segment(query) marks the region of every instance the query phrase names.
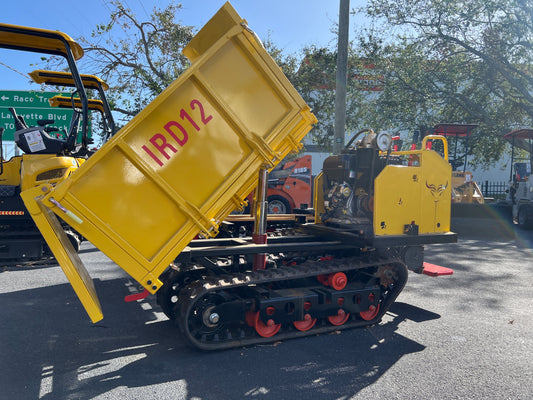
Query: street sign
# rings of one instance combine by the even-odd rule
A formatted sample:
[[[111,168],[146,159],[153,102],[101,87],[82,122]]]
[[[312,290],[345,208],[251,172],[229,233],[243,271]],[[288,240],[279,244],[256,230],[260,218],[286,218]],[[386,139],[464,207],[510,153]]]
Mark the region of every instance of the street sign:
[[[63,109],[51,107],[48,100],[52,97],[59,95],[70,96],[70,94],[58,92],[23,91],[11,90],[0,90],[0,127],[5,128],[3,139],[7,141],[14,140],[15,125],[12,115],[9,110],[9,107],[14,107],[18,115],[23,117],[28,126],[37,126],[37,121],[46,119],[55,120],[53,126],[68,132],[73,111],[68,109]],[[90,117],[88,135],[90,136]]]

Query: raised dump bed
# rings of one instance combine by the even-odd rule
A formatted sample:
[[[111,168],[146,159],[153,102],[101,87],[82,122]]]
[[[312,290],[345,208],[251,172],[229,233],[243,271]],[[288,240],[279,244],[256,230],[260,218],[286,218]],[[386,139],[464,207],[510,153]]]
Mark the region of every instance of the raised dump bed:
[[[42,186],[23,193],[24,201],[74,288],[93,322],[101,320],[102,314],[91,279],[77,255],[71,248],[53,213],[60,216],[153,294],[162,286],[158,277],[197,234],[216,235],[220,222],[239,206],[255,186],[258,170],[265,164],[272,168],[290,152],[299,148],[299,143],[316,120],[305,103],[231,5],[226,3],[183,51],[193,64],[182,75],[68,178],[56,187]]]

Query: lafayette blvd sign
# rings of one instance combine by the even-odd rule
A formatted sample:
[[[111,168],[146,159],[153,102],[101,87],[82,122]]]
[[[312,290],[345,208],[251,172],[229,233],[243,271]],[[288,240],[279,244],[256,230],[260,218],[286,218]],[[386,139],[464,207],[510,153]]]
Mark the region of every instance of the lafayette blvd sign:
[[[33,126],[37,126],[37,121],[47,119],[56,121],[51,126],[57,127],[63,131],[68,132],[73,111],[69,109],[64,109],[51,107],[49,103],[49,99],[58,95],[70,96],[71,95],[58,92],[21,91],[9,90],[0,90],[0,127],[5,128],[3,140],[8,141],[14,140],[15,125],[13,117],[8,108],[13,107],[19,116],[22,116],[29,127]],[[90,117],[89,119],[89,138],[90,136]],[[54,132],[51,134],[57,134],[61,132]]]

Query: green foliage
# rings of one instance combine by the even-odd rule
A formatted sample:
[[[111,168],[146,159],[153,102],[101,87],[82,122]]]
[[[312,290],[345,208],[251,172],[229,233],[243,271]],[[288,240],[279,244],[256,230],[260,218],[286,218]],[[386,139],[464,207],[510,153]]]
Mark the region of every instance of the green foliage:
[[[181,52],[183,48],[193,37],[193,27],[180,24],[176,21],[181,5],[172,2],[163,9],[155,8],[147,21],[142,21],[118,0],[109,2],[112,9],[108,22],[97,25],[90,38],[83,38],[79,41],[84,46],[85,56],[80,62],[83,69],[105,80],[110,86],[108,97],[114,111],[120,113],[126,121],[135,115],[168,86],[188,67],[189,62]]]
[[[384,89],[382,95],[364,103],[363,119],[375,122],[380,129],[391,123],[401,129],[426,129],[437,123],[475,123],[480,124],[469,141],[473,157],[470,161],[482,165],[488,165],[499,159],[506,146],[501,135],[515,128],[530,124],[533,117],[533,78],[531,74],[533,18],[531,1],[515,0],[472,0],[468,2],[456,0],[370,0],[364,9],[358,10],[374,20],[373,26],[358,37],[356,52],[363,58],[371,59],[383,73]]]
[[[329,49],[312,46],[306,47],[297,55],[286,55],[268,39],[265,43],[266,49],[282,69],[285,74],[299,93],[310,107],[318,121],[310,133],[313,143],[328,152],[332,151],[332,139],[334,134],[335,90],[336,53]],[[360,104],[364,94],[358,86],[358,81],[353,79],[361,68],[360,61],[351,56],[349,63],[350,74],[347,91],[347,113],[346,128],[347,132],[354,132],[360,130],[359,121]]]

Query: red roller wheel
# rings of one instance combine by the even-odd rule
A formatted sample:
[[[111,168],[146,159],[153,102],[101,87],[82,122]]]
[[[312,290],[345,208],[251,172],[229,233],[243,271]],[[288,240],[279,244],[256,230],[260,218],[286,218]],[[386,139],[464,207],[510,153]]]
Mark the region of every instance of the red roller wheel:
[[[359,313],[362,319],[369,321],[375,319],[379,312],[379,304],[376,306],[371,304],[368,311],[364,311]]]
[[[305,314],[304,319],[300,321],[294,321],[293,323],[296,328],[297,329],[301,331],[306,331],[312,328],[315,324],[317,320],[316,318],[312,318],[310,314]]]
[[[281,324],[275,324],[273,320],[269,319],[266,324],[261,321],[260,316],[260,312],[259,311],[255,312],[248,312],[246,319],[249,324],[253,326],[258,334],[263,337],[271,337],[277,333],[281,327]]]
[[[338,313],[336,316],[328,316],[327,318],[329,322],[333,325],[338,326],[343,325],[348,319],[350,315],[350,314],[339,308]]]
[[[343,272],[340,272],[327,275],[321,275],[317,276],[317,280],[324,285],[331,287],[336,290],[341,290],[345,288],[347,284],[348,280],[346,276]]]
[[[328,275],[319,275],[318,274],[317,279],[321,284],[326,285],[327,285],[328,277]]]
[[[342,272],[338,272],[338,273],[333,274],[328,277],[328,286],[329,286],[336,290],[343,290],[347,283],[347,279],[346,275]]]
[[[247,311],[245,315],[245,319],[248,326],[253,327],[255,326],[255,317],[256,313],[252,311]]]

